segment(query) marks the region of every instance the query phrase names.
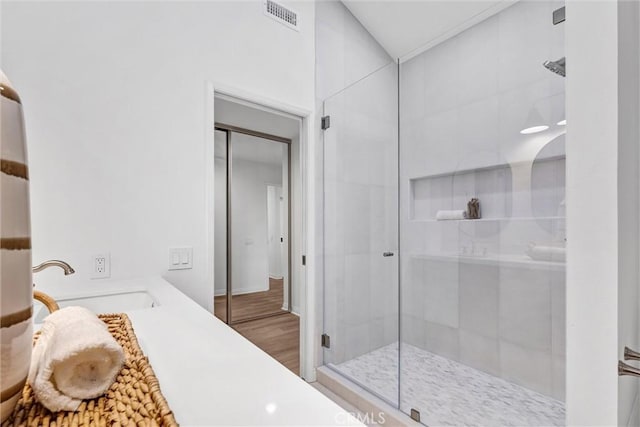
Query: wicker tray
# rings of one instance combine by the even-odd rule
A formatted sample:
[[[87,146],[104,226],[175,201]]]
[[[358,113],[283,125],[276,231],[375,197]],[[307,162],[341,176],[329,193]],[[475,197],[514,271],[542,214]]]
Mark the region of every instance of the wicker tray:
[[[160,390],[158,381],[147,359],[141,350],[129,319],[126,314],[105,314],[98,317],[108,325],[109,331],[123,348],[125,355],[125,363],[116,380],[106,394],[98,398],[83,401],[76,412],[64,411],[53,413],[36,402],[31,388],[25,384],[22,396],[19,400],[11,416],[3,423],[1,427],[20,426],[49,426],[53,427],[70,426],[178,426],[174,416]]]

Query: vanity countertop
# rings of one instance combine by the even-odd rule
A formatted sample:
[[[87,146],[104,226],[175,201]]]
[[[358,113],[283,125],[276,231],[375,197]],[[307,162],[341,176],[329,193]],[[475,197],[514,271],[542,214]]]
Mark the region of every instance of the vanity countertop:
[[[186,296],[160,277],[121,281],[101,282],[99,294],[118,291],[147,290],[160,305],[152,308],[127,311],[140,344],[149,359],[159,381],[161,389],[180,424],[185,426],[242,425],[295,425],[300,426],[323,425],[361,425],[357,420],[336,404]],[[41,289],[59,298],[54,289]],[[91,289],[84,288],[81,292],[85,294]],[[74,293],[67,287],[65,294]]]

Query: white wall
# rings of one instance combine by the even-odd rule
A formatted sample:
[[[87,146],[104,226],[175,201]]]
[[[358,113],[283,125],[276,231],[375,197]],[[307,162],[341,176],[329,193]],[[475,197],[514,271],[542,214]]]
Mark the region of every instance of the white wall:
[[[618,379],[616,371],[617,362],[622,350],[618,338],[618,128],[618,2],[594,2],[568,1],[566,8],[566,46],[569,63],[567,83],[567,192],[568,196],[567,215],[568,250],[567,271],[567,425],[575,426],[618,425]],[[594,194],[599,196],[594,204]]]
[[[640,182],[640,149],[640,98],[640,30],[640,8],[637,1],[621,1],[618,7],[618,115],[619,148],[618,157],[618,201],[619,253],[618,266],[619,270],[618,319],[618,350],[621,357],[623,348],[627,346],[635,350],[640,348],[639,300],[640,290],[640,250],[639,246],[640,218],[639,210]],[[618,384],[618,425],[635,426],[640,425],[639,384],[637,377],[621,377]]]
[[[314,107],[314,5],[309,2],[283,2],[295,8],[301,20],[300,32],[293,31],[263,15],[261,1],[225,2],[21,2],[2,4],[2,67],[21,94],[25,110],[30,160],[34,262],[57,257],[71,263],[78,273],[62,278],[59,272],[42,272],[35,281],[45,287],[68,282],[89,282],[90,254],[111,251],[112,278],[162,275],[204,307],[212,308],[213,284],[208,282],[206,264],[214,255],[206,253],[205,145],[212,139],[207,127],[206,81],[214,81],[268,99],[311,111]],[[193,270],[167,272],[169,246],[193,246],[194,252]],[[100,281],[92,281],[86,285],[100,287]]]

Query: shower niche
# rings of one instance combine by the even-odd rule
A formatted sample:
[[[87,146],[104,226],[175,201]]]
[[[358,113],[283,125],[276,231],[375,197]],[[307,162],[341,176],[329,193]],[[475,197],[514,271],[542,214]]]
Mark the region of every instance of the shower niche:
[[[512,208],[512,179],[511,168],[507,163],[494,166],[456,171],[452,173],[446,173],[410,179],[409,183],[410,219],[420,221],[435,221],[439,210],[466,210],[468,201],[474,198],[480,199],[481,219],[502,219],[511,217]]]

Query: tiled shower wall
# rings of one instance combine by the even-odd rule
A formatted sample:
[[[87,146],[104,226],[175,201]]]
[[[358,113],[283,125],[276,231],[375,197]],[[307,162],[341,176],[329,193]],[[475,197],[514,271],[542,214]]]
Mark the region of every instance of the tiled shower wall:
[[[551,13],[563,3],[525,0],[400,65],[400,141],[401,299],[401,340],[559,399],[564,399],[565,339],[565,270],[563,262],[533,261],[525,253],[529,244],[564,247],[565,232],[564,203],[564,127],[556,124],[564,118],[564,79],[544,69],[541,63],[564,56],[563,25],[552,26]],[[471,197],[479,197],[484,218],[476,221],[435,221],[436,210],[463,209]],[[523,135],[519,131],[537,116],[551,128],[539,134]]]

